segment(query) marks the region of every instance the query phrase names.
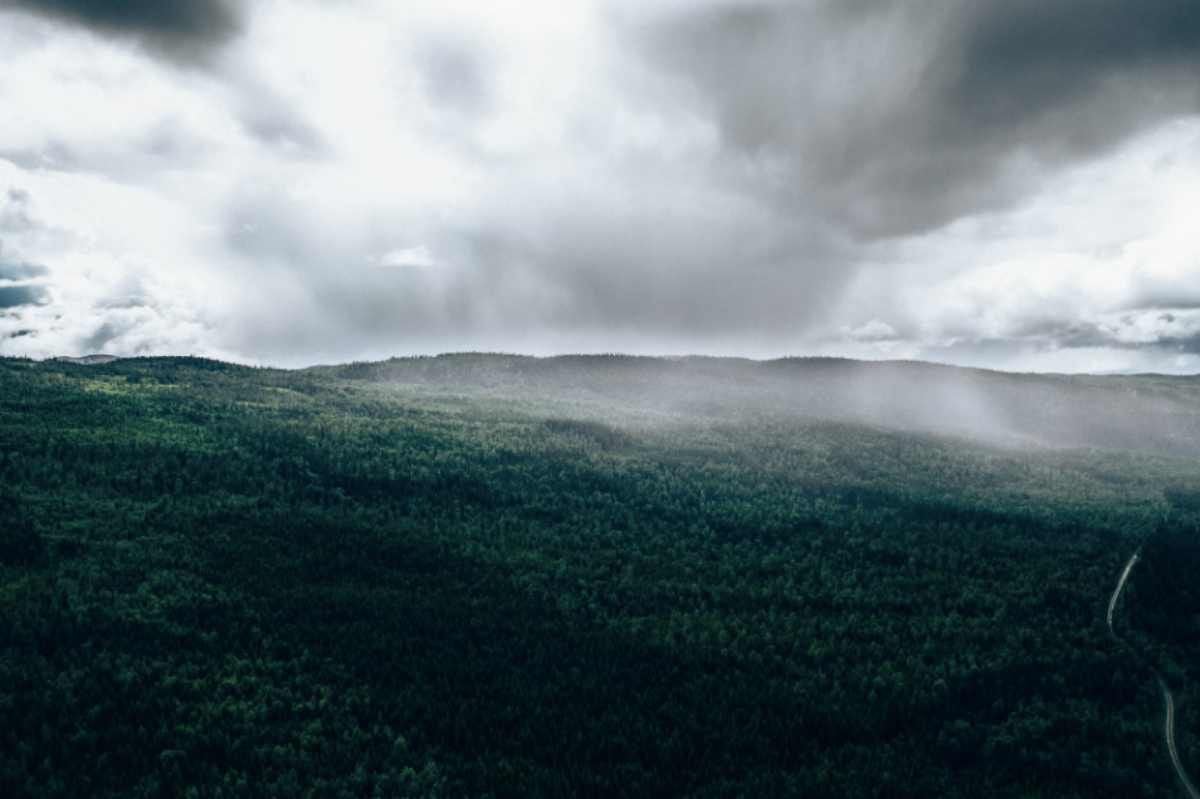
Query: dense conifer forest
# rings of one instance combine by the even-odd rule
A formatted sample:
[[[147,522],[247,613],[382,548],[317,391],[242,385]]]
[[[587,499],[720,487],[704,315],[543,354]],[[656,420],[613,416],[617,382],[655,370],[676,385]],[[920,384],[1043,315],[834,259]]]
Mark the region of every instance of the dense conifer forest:
[[[1019,376],[916,364],[597,357],[549,359],[467,355],[282,371],[189,358],[128,359],[88,364],[0,359],[0,795],[8,797],[296,796],[383,797],[689,796],[694,797],[1177,797],[1152,668],[1165,674],[1179,698],[1179,748],[1184,762],[1200,770],[1200,381],[1191,378]],[[1139,657],[1113,644],[1104,610],[1121,567],[1139,545],[1143,553],[1118,612]]]

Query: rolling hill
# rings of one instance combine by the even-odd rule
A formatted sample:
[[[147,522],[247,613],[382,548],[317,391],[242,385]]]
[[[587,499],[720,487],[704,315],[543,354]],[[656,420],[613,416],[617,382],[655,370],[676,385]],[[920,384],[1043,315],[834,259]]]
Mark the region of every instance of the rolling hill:
[[[1200,764],[1194,564],[1200,561],[1200,398],[1194,377],[1015,375],[921,364],[805,359],[770,361],[462,354],[280,371],[194,358],[132,358],[97,364],[0,359],[0,792],[6,796],[459,796],[1176,797],[1162,734],[1156,672],[1172,683],[1181,760]],[[1125,588],[1115,625],[1147,660],[1132,657],[1109,636],[1105,613],[1119,573],[1138,546],[1143,556]]]

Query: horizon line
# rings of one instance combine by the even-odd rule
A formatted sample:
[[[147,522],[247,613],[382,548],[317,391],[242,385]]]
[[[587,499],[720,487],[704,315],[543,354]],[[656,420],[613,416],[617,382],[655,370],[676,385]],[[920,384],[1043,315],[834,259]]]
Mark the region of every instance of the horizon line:
[[[732,355],[715,355],[700,353],[674,354],[639,354],[615,351],[563,352],[542,355],[499,350],[449,350],[432,354],[421,353],[399,354],[376,359],[353,359],[337,362],[320,361],[300,366],[285,366],[263,362],[241,361],[193,353],[121,355],[106,353],[89,353],[81,355],[59,355],[40,358],[15,355],[0,355],[0,360],[21,360],[39,363],[57,362],[70,363],[91,358],[111,359],[99,363],[78,365],[103,365],[117,361],[142,360],[194,359],[250,368],[295,372],[360,364],[379,364],[395,361],[444,358],[458,356],[479,356],[547,360],[570,358],[612,358],[669,361],[703,360],[716,361],[738,361],[759,364],[767,364],[788,361],[836,361],[861,364],[934,366],[944,368],[1018,376],[1071,377],[1154,377],[1187,378],[1200,377],[1200,372],[1169,372],[1112,370],[1096,372],[1082,371],[1049,371],[1005,369],[915,358],[870,358],[823,354],[791,355],[763,358]]]

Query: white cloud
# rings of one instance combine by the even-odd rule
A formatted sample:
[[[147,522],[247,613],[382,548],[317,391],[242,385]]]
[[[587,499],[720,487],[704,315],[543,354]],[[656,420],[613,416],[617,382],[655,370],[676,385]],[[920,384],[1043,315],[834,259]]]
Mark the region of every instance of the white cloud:
[[[468,2],[266,0],[249,5],[241,33],[203,65],[180,65],[134,45],[25,15],[0,13],[0,194],[17,188],[30,198],[0,229],[5,254],[49,267],[50,301],[0,317],[0,354],[76,354],[95,344],[120,353],[190,352],[290,364],[448,349],[691,351],[768,356],[817,351],[877,357],[931,357],[1019,368],[1195,368],[1188,346],[1200,303],[1200,257],[1192,219],[1200,201],[1200,121],[1184,117],[1065,173],[1048,172],[1040,190],[1008,210],[968,216],[935,231],[865,244],[802,203],[775,204],[776,189],[802,197],[823,187],[783,185],[769,158],[730,156],[721,125],[684,78],[649,65],[623,37],[695,4]],[[812,87],[842,120],[858,109],[843,80]],[[829,74],[842,74],[833,45],[820,58]],[[881,53],[871,75],[892,62]]]
[[[843,332],[846,337],[854,341],[865,342],[880,342],[893,340],[899,337],[896,331],[891,325],[878,319],[873,319],[863,324],[852,328],[843,328]]]
[[[1059,369],[1077,355],[1083,363],[1098,363],[1088,348],[1114,347],[1103,360],[1108,370],[1148,364],[1171,370],[1195,368],[1195,359],[1185,353],[1143,353],[1134,345],[1171,344],[1196,333],[1189,321],[1200,304],[1200,241],[1194,236],[1194,209],[1200,206],[1200,120],[1183,120],[1154,131],[1101,159],[1069,172],[1012,210],[967,218],[929,234],[877,247],[873,267],[860,273],[840,312],[890,312],[903,320],[896,325],[919,352],[944,357],[949,349],[959,361]],[[1008,342],[1016,354],[972,353],[972,344]]]
[[[423,245],[417,246],[392,250],[378,257],[374,265],[385,268],[403,268],[407,267],[424,268],[436,267],[437,263],[429,249]]]

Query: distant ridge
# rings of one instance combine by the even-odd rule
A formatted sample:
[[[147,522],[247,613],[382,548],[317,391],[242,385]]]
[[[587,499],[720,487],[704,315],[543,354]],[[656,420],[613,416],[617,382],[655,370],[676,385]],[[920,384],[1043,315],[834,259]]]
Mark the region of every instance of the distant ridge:
[[[328,380],[414,388],[514,401],[583,403],[595,409],[652,414],[656,418],[702,418],[717,424],[753,416],[779,423],[791,419],[870,425],[882,429],[944,434],[1004,445],[1120,449],[1200,457],[1200,376],[1048,374],[1013,373],[912,361],[868,361],[823,357],[765,360],[695,356],[566,355],[543,358],[501,353],[467,352],[311,367],[298,370],[264,369],[283,385],[312,387]],[[120,357],[96,354],[54,359],[43,363],[84,365],[101,375],[150,376],[165,382],[187,381],[200,372],[236,381],[258,368],[195,357]]]
[[[98,365],[110,363],[114,361],[120,360],[119,356],[107,354],[99,353],[77,357],[65,356],[61,356],[51,359],[55,361],[70,363],[81,365]]]
[[[1200,454],[1200,382],[1194,377],[1155,375],[1117,376],[1012,373],[915,361],[865,361],[826,357],[804,357],[759,361],[735,358],[692,357],[664,358],[612,355],[577,355],[540,358],[508,354],[458,353],[312,368],[309,373],[350,380],[473,391],[516,399],[554,399],[591,402],[677,415],[729,418],[750,413],[870,424],[891,429],[947,433],[1003,443],[1059,447],[1095,447]]]

